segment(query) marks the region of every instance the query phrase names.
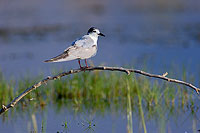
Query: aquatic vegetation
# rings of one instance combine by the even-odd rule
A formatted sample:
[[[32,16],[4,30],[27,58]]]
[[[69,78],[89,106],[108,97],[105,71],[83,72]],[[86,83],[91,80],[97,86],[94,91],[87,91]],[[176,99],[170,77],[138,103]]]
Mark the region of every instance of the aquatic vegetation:
[[[130,94],[130,88],[128,83],[128,79],[127,82],[127,132],[129,133],[133,133],[133,129],[132,114],[131,99]]]
[[[168,112],[168,115],[173,115],[175,110],[190,110],[194,114],[198,111],[198,107],[195,104],[194,94],[193,91],[189,91],[183,86],[168,83],[164,81],[150,80],[152,79],[142,76],[137,76],[133,74],[127,75],[123,73],[111,72],[103,72],[96,71],[92,72],[84,72],[64,77],[60,79],[53,81],[48,82],[48,84],[40,87],[33,91],[21,100],[14,110],[7,114],[19,113],[24,112],[35,113],[46,108],[47,105],[53,105],[56,111],[59,112],[62,107],[66,107],[67,108],[75,113],[82,112],[86,110],[89,112],[99,112],[102,114],[107,111],[113,109],[117,112],[119,111],[127,115],[128,127],[127,126],[128,132],[132,132],[133,128],[132,117],[133,119],[132,113],[136,114],[140,119],[144,132],[147,132],[146,121],[151,120],[155,120],[164,117]],[[27,77],[23,79],[20,79],[16,84],[12,81],[5,81],[1,73],[0,80],[0,104],[6,104],[12,100],[16,96],[27,88],[31,86],[36,82],[42,79],[42,74],[34,78]],[[91,125],[91,121],[88,121],[87,128],[93,131],[94,125]],[[67,131],[70,126],[67,121],[62,124]],[[165,121],[161,122],[160,131],[166,128],[165,125]],[[43,122],[41,130],[43,133],[45,130],[45,124]]]
[[[40,87],[29,94],[21,100],[21,104],[26,103],[31,104],[37,104],[38,108],[38,102],[41,108],[51,103],[64,106],[67,100],[71,100],[76,108],[77,106],[81,107],[83,104],[87,109],[87,101],[91,101],[89,107],[102,109],[107,106],[114,103],[117,107],[119,103],[126,103],[127,95],[128,92],[127,87],[130,88],[130,94],[132,106],[141,103],[141,99],[147,110],[153,113],[153,109],[160,105],[171,107],[175,106],[175,102],[177,102],[179,106],[183,107],[188,104],[193,102],[192,97],[193,91],[189,92],[184,86],[171,84],[161,81],[152,80],[148,78],[141,76],[136,76],[132,74],[128,76],[122,73],[113,73],[94,71],[96,72],[85,72],[78,74],[70,75],[58,80],[49,82],[48,84]],[[0,100],[0,104],[6,104],[12,100],[14,96],[16,96],[27,88],[33,85],[38,80],[42,79],[42,76],[38,76],[34,78],[27,77],[18,81],[17,86],[12,82],[5,81],[1,73],[0,80],[0,93],[1,95]],[[126,104],[120,104],[125,108],[126,108]]]

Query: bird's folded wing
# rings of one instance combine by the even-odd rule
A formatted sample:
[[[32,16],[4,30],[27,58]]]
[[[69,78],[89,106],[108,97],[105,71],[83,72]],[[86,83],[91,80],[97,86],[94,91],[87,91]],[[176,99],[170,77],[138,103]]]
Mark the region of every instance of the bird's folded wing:
[[[72,43],[72,46],[82,47],[86,47],[84,48],[88,47],[92,47],[90,46],[94,45],[94,41],[90,36],[86,35],[81,38],[77,40]],[[65,50],[66,51],[68,48]]]
[[[77,59],[82,57],[86,50],[87,49],[83,47],[79,47],[75,45],[74,46],[70,46],[65,52],[66,52],[69,54],[67,55],[73,57]]]

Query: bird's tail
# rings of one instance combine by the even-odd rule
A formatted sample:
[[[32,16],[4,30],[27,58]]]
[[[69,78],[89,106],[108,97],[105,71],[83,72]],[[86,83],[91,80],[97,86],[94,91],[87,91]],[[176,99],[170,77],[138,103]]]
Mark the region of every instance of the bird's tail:
[[[63,59],[67,57],[68,55],[68,53],[67,52],[63,52],[63,53],[59,55],[48,60],[43,61],[47,63],[50,62],[58,62]]]
[[[61,54],[48,60],[43,61],[47,63],[52,62],[59,62],[68,61],[76,59],[76,57],[72,56],[68,56],[68,54],[64,53],[62,54]]]
[[[46,60],[44,61],[45,63],[52,62],[54,61],[51,59],[50,60]]]

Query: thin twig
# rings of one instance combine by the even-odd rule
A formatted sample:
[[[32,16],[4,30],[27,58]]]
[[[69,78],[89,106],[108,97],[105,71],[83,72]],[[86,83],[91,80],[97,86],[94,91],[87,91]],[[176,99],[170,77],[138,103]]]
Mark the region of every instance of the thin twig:
[[[54,80],[59,79],[64,76],[77,73],[84,71],[91,71],[100,70],[117,71],[124,72],[129,75],[132,72],[140,74],[145,76],[157,78],[168,81],[168,82],[172,82],[180,84],[185,85],[195,90],[198,95],[200,90],[200,89],[196,87],[190,83],[183,81],[166,77],[168,73],[167,72],[162,75],[158,75],[145,72],[140,70],[134,69],[128,69],[120,67],[112,67],[99,66],[95,67],[91,67],[82,69],[76,69],[65,72],[63,72],[55,76],[49,76],[46,78],[40,81],[29,88],[28,88],[18,96],[10,103],[7,106],[3,105],[2,104],[2,109],[0,111],[0,115],[5,112],[9,110],[10,108],[15,106],[22,98],[35,89],[39,87],[43,84],[48,84],[46,83],[50,80]]]

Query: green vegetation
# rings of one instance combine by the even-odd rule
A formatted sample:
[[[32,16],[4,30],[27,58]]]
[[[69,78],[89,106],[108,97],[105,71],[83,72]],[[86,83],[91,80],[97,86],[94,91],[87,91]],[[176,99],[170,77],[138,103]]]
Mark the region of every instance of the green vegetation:
[[[136,76],[132,74],[128,76],[126,74],[114,72],[100,72],[96,71],[94,72],[85,72],[68,76],[58,80],[48,82],[48,84],[38,88],[23,98],[21,102],[18,103],[22,105],[27,104],[32,104],[38,107],[43,107],[51,103],[55,104],[59,107],[61,106],[65,106],[68,100],[72,101],[73,105],[81,109],[83,105],[87,108],[96,108],[103,110],[113,104],[117,107],[120,105],[120,108],[126,109],[127,104],[127,100],[128,86],[130,89],[130,98],[133,108],[133,109],[141,104],[148,110],[150,114],[155,113],[154,110],[159,106],[165,106],[171,108],[175,106],[175,101],[180,107],[184,108],[186,104],[191,104],[194,102],[193,99],[192,90],[188,92],[188,90],[184,86],[172,84],[164,81],[159,80],[160,84],[157,80],[152,80],[143,76]],[[31,86],[35,83],[43,78],[43,76],[39,76],[34,78],[27,77],[15,83],[12,81],[6,82],[1,73],[0,80],[0,104],[7,104],[12,101],[14,97],[18,95],[27,88]],[[87,105],[89,101],[90,105]]]
[[[19,114],[23,111],[32,112],[36,112],[41,109],[43,109],[48,105],[53,105],[58,112],[63,106],[68,108],[76,113],[86,110],[90,112],[99,112],[103,114],[106,111],[112,110],[119,111],[127,115],[128,125],[128,131],[132,132],[133,128],[132,125],[132,112],[138,116],[143,127],[144,132],[147,132],[146,125],[146,120],[155,120],[160,118],[165,117],[166,113],[173,116],[174,110],[182,110],[182,111],[190,109],[193,114],[199,109],[194,107],[194,100],[195,94],[192,90],[190,91],[183,86],[167,82],[160,80],[152,80],[149,78],[142,76],[136,76],[133,74],[129,75],[129,76],[123,73],[115,72],[102,72],[96,71],[94,72],[84,72],[77,74],[71,75],[55,81],[51,81],[46,85],[41,86],[26,96],[16,105],[15,109],[11,109],[10,114],[19,112]],[[20,80],[16,83],[12,81],[6,81],[1,74],[0,79],[0,104],[7,104],[11,101],[24,90],[43,78],[45,76],[40,76],[33,78],[28,77]],[[159,121],[161,125],[160,131],[166,128],[165,126],[166,124],[164,118],[163,121]],[[68,128],[68,122],[65,122],[63,127]],[[42,130],[46,130],[43,127]]]

